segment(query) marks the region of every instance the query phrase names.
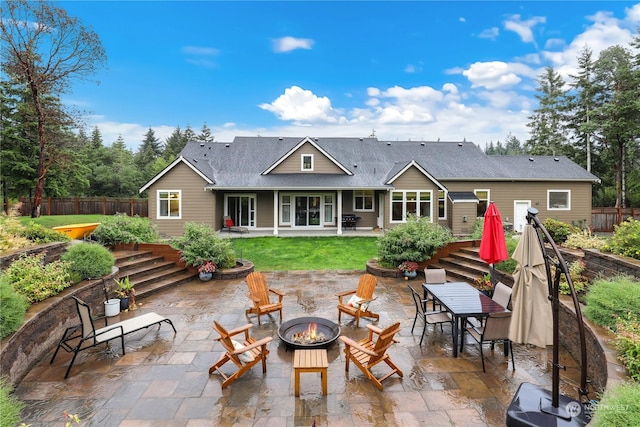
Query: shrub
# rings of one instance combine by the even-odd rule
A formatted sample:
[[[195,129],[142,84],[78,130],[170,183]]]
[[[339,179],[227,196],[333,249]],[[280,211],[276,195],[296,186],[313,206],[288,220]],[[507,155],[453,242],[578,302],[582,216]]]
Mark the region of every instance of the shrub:
[[[17,219],[13,216],[7,216],[3,214],[0,217],[0,253],[6,252],[12,250],[32,246],[32,242],[20,234],[23,227]]]
[[[0,379],[0,426],[16,426],[20,420],[20,412],[24,406],[24,404],[12,395],[13,388],[11,386],[9,382],[6,378]]]
[[[583,230],[582,232],[570,234],[565,242],[564,242],[563,246],[568,248],[577,249],[602,249],[607,241],[597,236],[592,235],[589,230]]]
[[[480,240],[482,237],[484,226],[484,217],[478,217],[474,225],[472,233],[470,237],[472,239],[476,240]]]
[[[607,327],[615,331],[617,320],[627,318],[630,312],[634,319],[638,320],[640,309],[640,283],[633,280],[632,276],[621,275],[611,278],[600,278],[595,280],[590,286],[585,298],[586,306],[584,311],[586,316],[595,323],[601,326]]]
[[[418,263],[431,258],[439,248],[455,240],[451,232],[448,228],[430,222],[429,218],[409,216],[406,223],[397,225],[378,239],[378,253],[379,257],[378,261],[381,266],[389,268],[395,268],[405,261],[414,261]]]
[[[583,274],[585,267],[585,263],[580,259],[578,259],[568,264],[569,275],[570,275],[574,288],[575,292],[579,293],[584,291],[587,285],[587,281],[582,274]],[[567,280],[564,274],[559,277],[560,279],[559,292],[564,295],[571,295],[571,291]]]
[[[544,220],[543,224],[553,239],[556,244],[563,244],[567,239],[570,234],[573,234],[581,232],[579,228],[573,225],[572,225],[552,218],[548,218]]]
[[[20,235],[26,238],[36,244],[42,244],[54,242],[66,242],[71,240],[70,237],[65,234],[45,227],[30,220],[20,231]]]
[[[4,338],[18,329],[24,321],[24,316],[29,305],[27,299],[22,295],[17,293],[4,275],[0,274],[0,338]]]
[[[151,223],[149,219],[136,216],[130,217],[125,214],[118,214],[103,219],[100,224],[93,233],[100,242],[106,246],[112,246],[118,244],[141,243],[151,243],[159,241],[159,234],[155,225]]]
[[[614,226],[614,233],[606,246],[602,248],[605,251],[611,252],[618,255],[628,256],[636,259],[640,259],[640,222],[632,218],[629,218],[619,225]]]
[[[630,377],[637,381],[640,381],[640,322],[637,318],[635,319],[628,317],[625,319],[620,319],[616,325],[617,333],[615,342],[615,346],[619,354],[618,359],[627,367]]]
[[[497,270],[505,272],[511,274],[514,272],[517,265],[517,261],[511,258],[511,256],[515,250],[517,246],[519,240],[513,238],[512,234],[505,236],[506,240],[507,250],[510,257],[506,260],[498,263],[494,266]]]
[[[184,233],[182,237],[173,238],[170,242],[171,247],[180,251],[181,255],[181,260],[187,265],[197,267],[207,261],[213,262],[220,268],[230,268],[235,266],[236,260],[235,253],[231,245],[230,239],[221,239],[212,228],[206,224],[202,224],[193,222],[186,222],[184,228]]]
[[[634,426],[640,425],[640,387],[640,383],[625,382],[621,382],[612,387],[608,387],[603,395],[601,400],[592,408],[594,415],[589,425],[595,427]]]
[[[115,265],[115,259],[112,253],[102,245],[95,243],[82,242],[72,246],[61,256],[61,260],[69,263],[69,271],[81,279],[98,278],[110,274],[113,266]]]
[[[45,253],[29,256],[23,256],[14,261],[5,270],[6,278],[13,287],[16,292],[24,296],[31,303],[41,301],[51,296],[57,295],[61,291],[72,284],[71,276],[68,271],[68,263],[61,261],[56,261],[46,264],[44,262]]]

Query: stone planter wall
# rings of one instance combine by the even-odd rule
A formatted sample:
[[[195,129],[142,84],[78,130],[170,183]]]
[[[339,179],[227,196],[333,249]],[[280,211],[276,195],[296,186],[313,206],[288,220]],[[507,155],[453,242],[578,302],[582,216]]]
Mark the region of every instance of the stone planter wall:
[[[4,270],[15,260],[23,255],[30,256],[39,254],[43,252],[45,253],[45,262],[49,263],[59,259],[61,255],[65,253],[70,242],[55,242],[22,249],[15,250],[4,253],[0,256],[0,269]]]
[[[25,323],[17,331],[0,341],[0,375],[6,376],[13,386],[20,382],[39,360],[49,355],[56,346],[66,328],[78,323],[78,315],[74,300],[70,297],[75,296],[88,303],[92,311],[92,315],[99,316],[104,315],[104,307],[103,303],[105,299],[104,286],[110,292],[114,291],[116,287],[115,279],[119,270],[114,266],[111,274],[101,279],[83,281],[65,290],[58,295],[32,305],[27,312]]]

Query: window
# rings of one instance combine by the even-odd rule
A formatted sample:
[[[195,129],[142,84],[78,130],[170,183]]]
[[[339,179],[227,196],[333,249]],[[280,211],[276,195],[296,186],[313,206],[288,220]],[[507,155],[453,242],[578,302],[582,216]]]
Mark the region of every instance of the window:
[[[402,222],[406,220],[407,215],[411,214],[422,217],[431,217],[432,201],[432,191],[394,191],[391,195],[391,222]]]
[[[181,219],[181,190],[159,190],[157,193],[157,219]]]
[[[373,190],[354,190],[354,210],[359,211],[373,211],[373,206],[374,194]]]
[[[302,171],[313,171],[313,155],[307,154],[301,156],[301,167]]]
[[[474,190],[474,194],[475,194],[479,201],[477,207],[477,217],[484,217],[484,215],[488,206],[488,203],[490,199],[490,191],[483,189]]]
[[[335,219],[333,211],[334,211],[333,202],[333,196],[331,195],[325,195],[324,198],[324,223],[327,224],[335,224]]]
[[[446,200],[445,191],[439,189],[438,194],[438,218],[441,219],[446,219]]]
[[[547,205],[549,210],[571,210],[570,199],[570,190],[548,190],[547,195]]]
[[[281,210],[280,208],[281,216],[281,223],[286,224],[290,224],[291,220],[291,197],[288,195],[283,195],[281,198]]]

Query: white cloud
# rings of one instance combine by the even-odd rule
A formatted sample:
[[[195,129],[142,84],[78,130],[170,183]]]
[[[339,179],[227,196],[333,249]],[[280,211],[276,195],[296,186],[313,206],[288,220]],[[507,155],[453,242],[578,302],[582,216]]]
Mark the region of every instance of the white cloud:
[[[314,123],[319,122],[334,122],[338,120],[337,113],[332,109],[331,102],[327,97],[318,97],[309,90],[305,90],[297,86],[293,86],[284,90],[284,94],[279,96],[276,100],[269,104],[265,103],[259,105],[259,108],[272,112],[281,120],[290,120],[298,122]]]
[[[273,40],[273,48],[274,52],[279,53],[284,53],[292,51],[298,49],[302,49],[311,50],[315,40],[304,38],[296,38],[288,36]]]
[[[547,22],[545,17],[533,17],[527,20],[522,21],[520,15],[516,14],[504,21],[504,29],[512,31],[519,35],[521,39],[524,43],[532,43],[535,41],[533,35],[532,29],[535,25]]]
[[[494,40],[499,36],[499,28],[495,27],[494,27],[483,30],[477,37],[482,38]]]
[[[459,17],[459,22],[463,22],[462,23],[466,22],[466,19],[463,17]]]
[[[423,69],[422,65],[416,65],[410,64],[406,66],[404,70],[405,72],[411,74],[421,72],[423,71]]]
[[[507,63],[500,61],[493,61],[489,62],[477,62],[473,64],[466,70],[461,73],[470,80],[472,84],[472,88],[481,87],[488,89],[499,89],[508,88],[520,83],[522,79],[519,77]]]
[[[217,66],[216,62],[212,60],[212,58],[219,55],[219,50],[214,48],[209,47],[189,46],[183,46],[182,51],[186,56],[185,61],[190,64],[195,65],[199,67],[210,68],[216,68]]]

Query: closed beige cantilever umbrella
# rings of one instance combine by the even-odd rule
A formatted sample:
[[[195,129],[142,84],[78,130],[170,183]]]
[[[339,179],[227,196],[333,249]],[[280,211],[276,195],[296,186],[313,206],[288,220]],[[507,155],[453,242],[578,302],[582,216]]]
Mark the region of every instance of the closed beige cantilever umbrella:
[[[548,297],[549,291],[544,258],[536,233],[532,225],[526,224],[519,242],[512,256],[518,263],[513,275],[514,281],[512,296],[512,313],[509,338],[512,342],[533,344],[539,347],[545,347],[553,344],[553,322],[551,302]]]

